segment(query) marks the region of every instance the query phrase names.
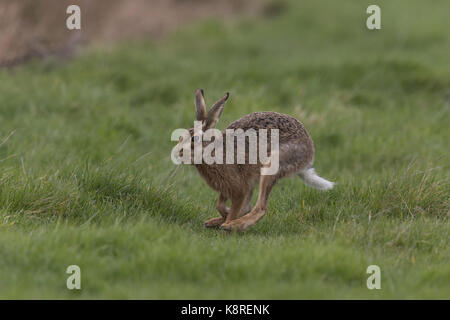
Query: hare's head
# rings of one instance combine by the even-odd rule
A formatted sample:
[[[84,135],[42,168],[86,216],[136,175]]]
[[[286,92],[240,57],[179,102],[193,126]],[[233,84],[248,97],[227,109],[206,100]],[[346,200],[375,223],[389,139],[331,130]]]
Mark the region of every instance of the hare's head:
[[[182,157],[183,147],[187,148],[186,144],[190,144],[191,151],[195,150],[194,149],[194,142],[201,140],[201,137],[206,130],[210,129],[215,128],[220,117],[222,113],[225,103],[229,96],[228,92],[220,99],[214,103],[209,111],[206,110],[206,106],[204,98],[204,93],[203,89],[197,89],[195,93],[196,117],[195,122],[199,124],[189,129],[189,136],[179,138],[178,146],[180,147],[180,157]],[[190,153],[193,155],[193,152]]]

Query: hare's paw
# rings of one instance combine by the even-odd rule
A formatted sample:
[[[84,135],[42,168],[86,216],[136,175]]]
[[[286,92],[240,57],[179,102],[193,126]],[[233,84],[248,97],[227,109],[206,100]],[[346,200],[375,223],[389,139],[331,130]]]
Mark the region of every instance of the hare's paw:
[[[243,231],[249,227],[250,226],[247,222],[246,219],[239,218],[222,224],[219,228],[225,230],[230,231]]]
[[[215,217],[217,218],[212,218],[205,221],[204,226],[207,228],[213,228],[218,227],[224,223],[225,222],[225,218],[223,217]]]

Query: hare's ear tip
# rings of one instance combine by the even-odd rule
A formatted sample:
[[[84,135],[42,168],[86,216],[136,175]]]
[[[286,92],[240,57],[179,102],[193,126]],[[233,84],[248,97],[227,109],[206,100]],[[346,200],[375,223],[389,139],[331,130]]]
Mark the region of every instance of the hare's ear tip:
[[[202,88],[198,88],[196,91],[197,94],[199,91],[204,98],[204,90]]]
[[[225,98],[226,101],[229,97],[229,92],[226,92],[224,99]]]

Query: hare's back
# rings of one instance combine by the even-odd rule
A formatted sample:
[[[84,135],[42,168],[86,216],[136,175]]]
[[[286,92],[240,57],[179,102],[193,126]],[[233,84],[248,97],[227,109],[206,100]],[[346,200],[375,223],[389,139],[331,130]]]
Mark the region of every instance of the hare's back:
[[[245,131],[249,129],[253,129],[257,131],[260,129],[279,129],[279,134],[280,142],[288,141],[296,139],[309,140],[310,136],[300,121],[291,116],[275,112],[254,112],[256,113],[249,114],[231,123],[226,129],[242,129]]]

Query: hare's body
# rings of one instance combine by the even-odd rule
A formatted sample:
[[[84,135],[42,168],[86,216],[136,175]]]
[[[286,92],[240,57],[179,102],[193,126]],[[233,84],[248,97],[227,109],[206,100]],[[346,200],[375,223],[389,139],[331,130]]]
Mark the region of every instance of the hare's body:
[[[291,175],[311,166],[313,162],[314,152],[314,147],[313,142],[309,135],[301,123],[296,119],[290,116],[274,112],[257,112],[245,116],[235,121],[222,131],[223,138],[224,162],[225,163],[225,155],[227,151],[226,144],[227,138],[226,133],[226,129],[241,129],[245,131],[251,129],[255,130],[257,136],[259,139],[259,129],[278,129],[279,134],[280,158],[279,172],[276,174],[279,178]],[[246,164],[207,164],[204,163],[195,165],[200,174],[209,186],[230,199],[253,188],[260,178],[262,165],[258,158],[257,164],[248,164],[248,153],[246,155]],[[270,154],[270,136],[268,136],[268,151]],[[245,151],[249,152],[248,141],[246,141]],[[237,154],[237,144],[234,144],[234,154]]]
[[[219,226],[223,229],[230,230],[234,229],[242,231],[255,223],[265,215],[268,197],[272,188],[280,178],[298,174],[307,184],[320,189],[331,189],[334,184],[317,176],[313,168],[314,154],[314,145],[310,136],[302,124],[296,119],[290,116],[274,112],[257,112],[245,116],[235,121],[222,131],[223,141],[224,157],[227,152],[226,147],[226,129],[241,129],[245,131],[253,128],[259,136],[261,129],[267,129],[268,133],[272,129],[277,129],[279,137],[279,146],[278,150],[279,168],[273,175],[261,175],[261,168],[266,167],[271,163],[262,163],[258,157],[257,164],[249,164],[248,140],[245,141],[246,145],[245,164],[195,164],[196,168],[202,177],[210,187],[219,192],[219,197],[217,208],[222,217],[211,219],[205,222],[205,226],[210,227]],[[221,113],[228,94],[214,105],[207,115],[204,106],[203,91],[199,89],[196,93],[197,111],[197,120],[203,121],[203,130],[214,127]],[[253,209],[251,200],[254,188],[259,181],[259,190],[257,203]],[[231,200],[231,208],[226,207],[227,200]],[[237,144],[233,144],[234,148],[233,153],[237,154]],[[270,148],[270,133],[266,137]],[[212,142],[203,142],[204,146]],[[268,154],[272,153],[269,147]]]

